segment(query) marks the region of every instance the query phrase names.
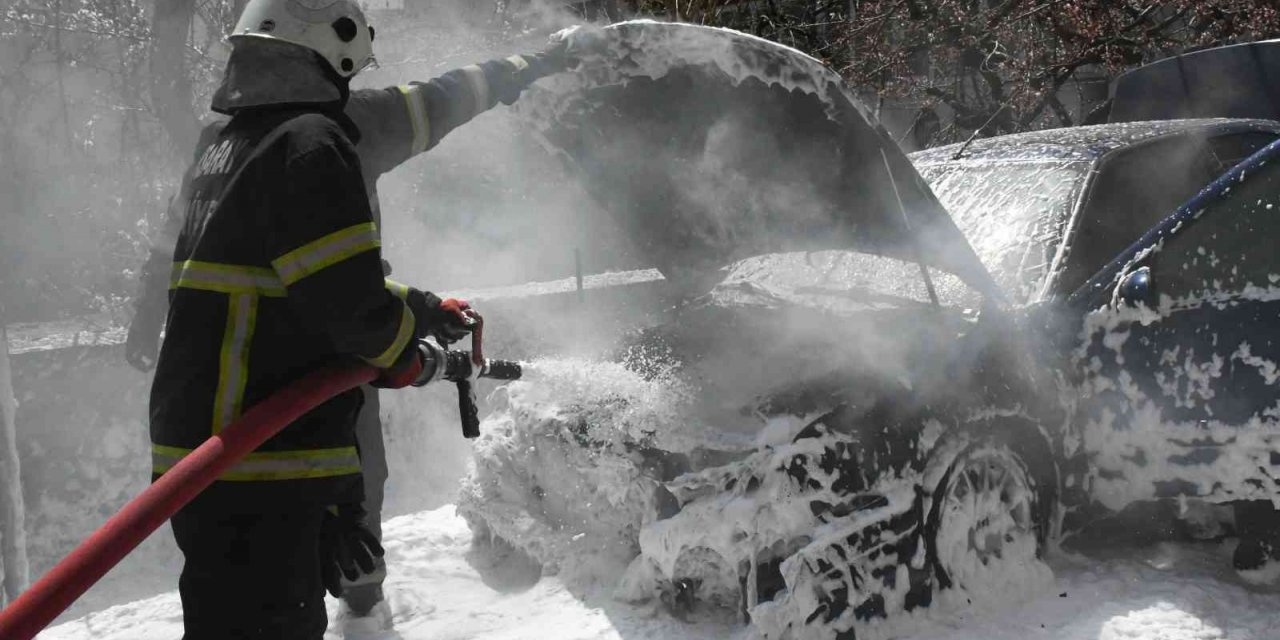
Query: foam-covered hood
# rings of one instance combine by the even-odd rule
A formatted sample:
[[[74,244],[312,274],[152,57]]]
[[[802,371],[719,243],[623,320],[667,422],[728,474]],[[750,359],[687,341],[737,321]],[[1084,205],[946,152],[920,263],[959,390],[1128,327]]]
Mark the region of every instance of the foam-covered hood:
[[[634,20],[606,27],[599,36],[605,44],[590,48],[574,71],[542,80],[518,103],[519,113],[551,150],[564,155],[589,192],[632,238],[645,259],[668,274],[690,269],[704,272],[737,259],[771,252],[847,248],[910,260],[923,259],[927,264],[955,274],[985,294],[997,290],[978,258],[904,154],[835,73],[804,53],[760,38],[725,29]]]

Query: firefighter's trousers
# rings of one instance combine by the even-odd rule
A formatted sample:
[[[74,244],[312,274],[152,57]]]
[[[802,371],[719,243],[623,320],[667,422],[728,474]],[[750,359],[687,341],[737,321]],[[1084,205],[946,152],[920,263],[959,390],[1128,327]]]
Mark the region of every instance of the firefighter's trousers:
[[[184,640],[322,640],[327,624],[319,559],[319,537],[325,507],[300,505],[266,511],[238,510],[231,504],[198,498],[172,517],[173,532],[185,559],[179,585],[184,617]]]

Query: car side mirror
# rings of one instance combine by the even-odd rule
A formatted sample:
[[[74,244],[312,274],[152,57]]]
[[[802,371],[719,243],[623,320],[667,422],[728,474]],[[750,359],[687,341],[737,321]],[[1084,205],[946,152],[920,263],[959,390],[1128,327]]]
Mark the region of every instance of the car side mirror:
[[[1155,284],[1149,267],[1144,266],[1125,275],[1118,286],[1116,298],[1120,304],[1129,307],[1147,306],[1154,309],[1157,305]]]

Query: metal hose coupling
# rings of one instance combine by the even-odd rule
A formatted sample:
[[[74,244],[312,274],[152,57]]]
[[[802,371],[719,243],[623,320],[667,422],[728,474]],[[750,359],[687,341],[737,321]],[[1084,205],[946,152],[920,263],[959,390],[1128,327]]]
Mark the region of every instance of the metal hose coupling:
[[[422,374],[414,384],[419,387],[438,380],[446,380],[454,382],[483,378],[508,381],[521,379],[523,372],[523,365],[515,361],[495,359],[482,359],[478,367],[471,352],[463,350],[450,350],[430,340],[423,340],[417,345],[423,357],[424,366]]]
[[[460,350],[450,350],[428,340],[419,341],[419,348],[423,355],[424,365],[423,374],[414,386],[421,386],[440,379],[454,382],[457,387],[460,418],[464,437],[471,439],[479,436],[479,413],[472,380],[476,378],[486,378],[500,380],[519,380],[523,373],[523,366],[518,362],[493,359],[473,359],[471,352]]]

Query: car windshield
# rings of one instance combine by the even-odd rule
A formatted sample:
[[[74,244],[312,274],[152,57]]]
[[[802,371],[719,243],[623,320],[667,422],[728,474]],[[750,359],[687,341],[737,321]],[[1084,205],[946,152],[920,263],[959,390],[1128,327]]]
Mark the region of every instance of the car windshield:
[[[1012,303],[1025,304],[1036,301],[1040,296],[1091,163],[1086,161],[963,161],[923,165],[917,167]]]
[[[766,254],[737,261],[725,269],[725,278],[711,293],[721,304],[772,304],[785,303],[823,309],[838,313],[931,304],[918,264],[892,258],[846,250],[821,251]],[[935,269],[929,269],[941,306],[960,309],[977,308],[981,303],[981,294],[952,274]]]

